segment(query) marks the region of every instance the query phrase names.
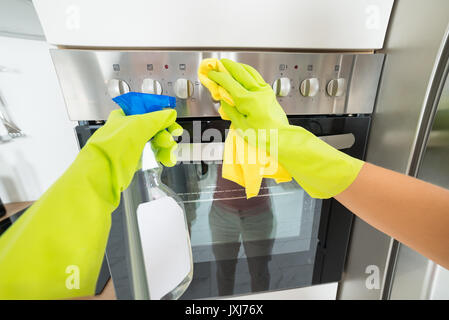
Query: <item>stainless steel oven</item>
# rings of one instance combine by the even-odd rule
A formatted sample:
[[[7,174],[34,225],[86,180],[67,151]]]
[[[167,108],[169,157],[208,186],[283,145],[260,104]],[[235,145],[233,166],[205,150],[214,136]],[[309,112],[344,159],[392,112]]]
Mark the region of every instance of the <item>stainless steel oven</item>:
[[[247,200],[243,188],[221,177],[221,163],[224,139],[229,123],[220,119],[217,112],[219,103],[213,100],[197,78],[197,68],[202,59],[212,57],[233,59],[254,66],[272,86],[291,123],[302,126],[337,148],[353,156],[363,159],[381,70],[384,58],[382,54],[273,52],[193,51],[133,51],[56,49],[51,52],[66,103],[69,117],[79,122],[76,130],[80,146],[103,124],[110,111],[116,107],[110,97],[128,91],[134,91],[177,96],[178,121],[185,129],[183,136],[178,138],[178,165],[163,170],[163,181],[181,197],[186,209],[194,260],[194,276],[191,284],[182,299],[222,297],[313,286],[318,284],[335,283],[340,280],[343,272],[353,215],[334,199],[322,200],[311,198],[295,181],[278,184],[268,178],[264,180],[258,196]],[[140,290],[142,262],[139,258],[139,247],[135,245],[136,237],[130,226],[135,222],[135,212],[130,212],[128,204],[141,198],[141,175],[137,173],[128,189],[123,193],[121,203],[112,216],[112,226],[106,256],[118,298],[129,299],[141,297]]]

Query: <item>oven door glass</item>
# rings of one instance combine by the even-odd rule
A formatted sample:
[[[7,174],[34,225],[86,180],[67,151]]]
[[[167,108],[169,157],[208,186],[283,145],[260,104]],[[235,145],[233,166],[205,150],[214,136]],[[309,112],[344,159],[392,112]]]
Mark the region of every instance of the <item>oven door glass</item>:
[[[248,294],[252,292],[281,290],[339,281],[342,276],[353,216],[346,208],[333,199],[322,200],[310,198],[296,182],[276,184],[272,179],[264,179],[259,196],[247,200],[243,187],[221,178],[221,163],[217,162],[182,162],[171,168],[163,168],[162,181],[179,194],[185,205],[194,257],[194,267],[193,280],[182,298],[186,299]],[[122,195],[121,203],[112,215],[112,224],[106,254],[117,297],[121,299],[135,299],[143,281],[136,267],[141,265],[133,260],[138,254],[138,248],[131,242],[139,235],[130,233],[134,213],[130,209],[132,200],[138,200],[141,193],[138,179],[133,179],[126,196]],[[343,136],[350,134],[353,138],[349,143],[337,143],[333,139],[333,146],[352,156],[363,159],[370,122],[370,116],[343,116],[339,117],[289,117],[290,124],[301,126],[320,137]],[[230,123],[217,119],[203,120],[196,130],[203,133],[212,128],[224,132]],[[81,148],[100,125],[80,125],[76,129]],[[191,120],[178,121],[191,136],[195,137],[195,126]],[[218,142],[203,137],[202,140],[189,139],[184,143],[205,143]]]
[[[311,197],[294,181],[278,184],[271,179],[264,179],[259,194],[247,200],[244,188],[237,184],[221,177],[221,162],[213,162],[185,163],[163,170],[162,180],[179,195],[184,202],[191,239],[194,263],[194,278],[189,288],[182,297],[186,299],[222,296],[288,288],[312,285],[322,201]]]

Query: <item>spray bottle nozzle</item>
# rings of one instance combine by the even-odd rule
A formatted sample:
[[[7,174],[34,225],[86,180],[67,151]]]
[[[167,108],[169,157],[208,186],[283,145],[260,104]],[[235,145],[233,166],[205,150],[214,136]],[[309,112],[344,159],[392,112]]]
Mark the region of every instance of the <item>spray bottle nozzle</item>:
[[[160,111],[166,108],[176,108],[176,98],[171,96],[151,94],[135,92],[128,92],[128,93],[118,96],[112,99],[116,103],[120,106],[126,115],[132,115],[143,114],[152,112],[156,111]]]

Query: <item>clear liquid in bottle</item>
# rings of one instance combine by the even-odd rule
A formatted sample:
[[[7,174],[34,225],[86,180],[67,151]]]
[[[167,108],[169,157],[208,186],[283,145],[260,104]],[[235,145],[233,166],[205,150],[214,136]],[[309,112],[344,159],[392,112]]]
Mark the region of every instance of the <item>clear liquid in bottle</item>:
[[[143,192],[143,202],[137,206],[137,217],[148,288],[150,299],[178,299],[188,287],[192,279],[193,273],[193,264],[190,240],[183,202],[175,192],[161,182],[162,168],[157,161],[150,143],[147,143],[142,156]]]

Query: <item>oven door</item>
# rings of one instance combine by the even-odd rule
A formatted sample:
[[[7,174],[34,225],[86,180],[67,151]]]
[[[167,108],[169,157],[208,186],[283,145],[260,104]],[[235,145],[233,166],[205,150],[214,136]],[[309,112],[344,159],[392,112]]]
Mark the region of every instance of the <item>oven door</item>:
[[[181,162],[172,168],[163,168],[162,181],[176,192],[184,202],[191,240],[194,263],[193,280],[182,298],[189,299],[219,297],[304,287],[319,284],[339,281],[342,274],[351,227],[352,214],[334,199],[321,200],[312,198],[294,181],[278,184],[270,179],[264,179],[258,196],[247,200],[243,187],[221,177],[221,163],[222,141],[217,141],[210,129],[224,133],[229,126],[228,122],[216,119],[180,120],[186,134],[181,137],[179,149],[190,152],[179,152]],[[132,230],[135,216],[127,202],[136,200],[140,193],[139,179],[137,175],[123,196],[121,204],[112,217],[112,227],[107,252],[109,266],[118,298],[130,299],[140,297],[139,292],[143,282],[139,253],[138,238]],[[344,117],[322,117],[289,117],[290,123],[304,127],[337,148],[353,156],[363,159],[370,122],[370,116]],[[93,128],[79,126],[77,130],[79,137],[91,135]]]

